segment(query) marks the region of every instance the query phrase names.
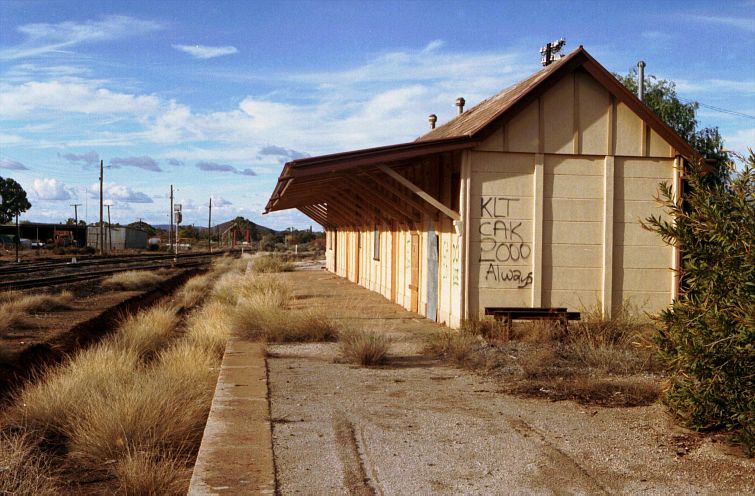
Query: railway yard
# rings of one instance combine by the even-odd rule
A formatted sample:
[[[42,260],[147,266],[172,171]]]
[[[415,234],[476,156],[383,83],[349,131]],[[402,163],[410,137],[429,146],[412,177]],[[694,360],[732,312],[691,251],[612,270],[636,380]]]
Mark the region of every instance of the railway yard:
[[[19,321],[0,325],[0,397],[8,395],[21,382],[30,376],[40,367],[55,363],[101,337],[123,314],[135,312],[170,294],[190,277],[207,269],[212,261],[225,253],[219,252],[214,254],[204,253],[181,254],[176,263],[172,254],[152,254],[109,257],[79,257],[74,264],[70,258],[54,258],[0,265],[0,292],[16,296],[67,295],[67,302],[63,305],[52,304],[34,311]],[[107,278],[118,274],[148,271],[158,276],[135,286],[107,285]]]

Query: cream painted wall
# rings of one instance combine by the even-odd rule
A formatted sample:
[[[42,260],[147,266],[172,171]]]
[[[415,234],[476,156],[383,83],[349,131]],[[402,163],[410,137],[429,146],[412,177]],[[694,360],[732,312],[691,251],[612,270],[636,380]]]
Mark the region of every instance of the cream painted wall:
[[[511,116],[476,149],[464,153],[462,161],[462,196],[460,206],[463,223],[458,234],[449,218],[434,222],[439,236],[438,321],[457,327],[465,313],[473,318],[489,306],[563,306],[578,310],[600,304],[607,311],[629,298],[643,310],[656,311],[669,304],[672,293],[672,249],[640,225],[639,220],[659,211],[653,199],[660,181],[673,181],[673,148],[631,111],[586,73],[580,70],[567,76],[517,114]],[[373,230],[367,229],[359,233],[344,229],[331,234],[332,240],[326,256],[327,268],[354,281],[353,250],[360,246],[359,284],[390,298],[393,256],[396,260],[396,299],[404,308],[411,309],[411,231],[404,227],[397,231],[397,253],[392,253],[392,233],[387,229],[381,232],[380,261],[373,260]],[[420,231],[419,313],[426,313],[427,235]],[[465,283],[468,296],[463,300]]]
[[[586,72],[579,71],[564,77],[545,93],[507,121],[472,152],[469,273],[469,315],[482,314],[486,306],[564,306],[571,309],[602,307],[607,311],[629,298],[642,309],[655,312],[668,304],[672,293],[672,251],[654,234],[644,230],[638,221],[659,210],[653,199],[660,181],[673,179],[673,148],[626,106],[615,98]],[[517,260],[495,257],[492,263],[506,268],[504,274],[490,271],[489,254],[502,243],[512,242],[512,230],[523,249]],[[535,173],[537,159],[542,161],[542,185]],[[505,207],[491,212],[491,201],[504,202]],[[542,212],[542,225],[537,230],[533,219]],[[530,251],[533,256],[524,258],[521,253]],[[534,193],[542,187],[542,196]]]

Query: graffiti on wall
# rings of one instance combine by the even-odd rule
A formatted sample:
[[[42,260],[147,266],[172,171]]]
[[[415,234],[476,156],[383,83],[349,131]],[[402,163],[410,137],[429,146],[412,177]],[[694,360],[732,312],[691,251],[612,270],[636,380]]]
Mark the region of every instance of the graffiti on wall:
[[[530,257],[532,253],[531,243],[525,240],[523,233],[524,229],[522,220],[511,220],[517,217],[519,197],[481,196],[480,201],[480,211],[479,232],[480,236],[479,251],[479,260],[485,281],[498,283],[503,286],[513,286],[519,289],[525,288],[531,285],[533,281],[533,272],[523,272],[518,267],[531,264]]]
[[[460,283],[461,271],[460,250],[458,236],[454,236],[454,240],[451,247],[452,280],[452,285],[457,287]]]

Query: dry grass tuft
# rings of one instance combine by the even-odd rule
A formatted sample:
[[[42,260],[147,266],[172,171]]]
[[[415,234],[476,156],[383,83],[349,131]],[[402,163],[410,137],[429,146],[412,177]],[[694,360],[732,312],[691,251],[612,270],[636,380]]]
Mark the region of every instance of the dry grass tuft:
[[[373,330],[349,330],[339,333],[339,341],[342,355],[347,361],[365,366],[369,366],[382,364],[387,361],[391,340],[385,333]]]
[[[50,475],[51,471],[47,460],[37,451],[33,436],[23,431],[19,433],[8,433],[0,432],[0,494],[6,495],[37,496],[56,495],[61,494],[55,483],[55,478]]]
[[[660,389],[655,378],[645,374],[660,371],[651,337],[654,330],[648,319],[641,317],[629,303],[625,303],[605,320],[597,307],[582,313],[582,321],[570,326],[568,332],[556,322],[538,320],[515,326],[509,336],[502,327],[486,320],[465,322],[459,331],[448,331],[436,334],[426,348],[426,353],[446,359],[459,366],[483,373],[494,373],[505,380],[507,390],[528,395],[545,396],[551,399],[572,399],[579,402],[616,406],[630,406],[650,404],[658,398]]]
[[[210,302],[190,315],[187,322],[187,332],[182,340],[208,352],[219,359],[223,356],[227,340],[231,333],[231,325],[228,320],[228,311],[225,305],[218,302]]]
[[[70,291],[65,290],[57,294],[26,295],[22,293],[14,292],[6,292],[0,302],[0,333],[11,328],[25,324],[25,315],[30,314],[51,311],[65,310],[69,309],[74,297]]]
[[[569,333],[565,341],[565,354],[575,361],[587,367],[613,374],[628,374],[646,371],[657,371],[661,367],[656,359],[655,347],[652,342],[653,326],[649,319],[641,316],[627,300],[608,318],[604,318],[600,309],[596,306],[582,313],[582,320],[570,327]]]
[[[102,287],[113,289],[128,290],[136,290],[149,288],[159,283],[164,279],[164,275],[159,272],[148,271],[144,270],[131,270],[114,274],[103,280]]]
[[[215,281],[218,275],[211,271],[204,274],[193,277],[186,282],[174,295],[174,304],[179,308],[192,308],[198,305],[206,296],[209,292]]]
[[[165,495],[184,495],[186,491],[185,482],[181,476],[181,470],[184,465],[180,458],[166,454],[161,455],[145,451],[129,451],[125,456],[117,461],[113,468],[113,472],[119,483],[120,493],[126,496]]]
[[[134,381],[133,372],[139,368],[140,364],[138,355],[134,349],[117,347],[104,343],[83,351],[64,364],[47,370],[40,379],[23,389],[15,398],[14,405],[8,410],[8,416],[11,422],[44,436],[53,437],[63,435],[77,419],[90,402],[99,402],[117,389],[129,386]]]
[[[252,267],[252,271],[256,273],[264,273],[287,272],[293,271],[295,267],[295,264],[286,260],[280,255],[261,255],[254,258]]]
[[[135,315],[128,315],[122,320],[116,333],[109,342],[117,348],[133,350],[142,359],[153,357],[156,352],[167,344],[177,323],[176,311],[171,307],[164,305],[158,305]]]
[[[268,305],[258,300],[244,300],[235,308],[232,317],[232,325],[235,333],[246,338],[262,340],[268,342],[310,342],[335,341],[338,336],[338,328],[335,322],[317,310],[288,310],[279,307]]]

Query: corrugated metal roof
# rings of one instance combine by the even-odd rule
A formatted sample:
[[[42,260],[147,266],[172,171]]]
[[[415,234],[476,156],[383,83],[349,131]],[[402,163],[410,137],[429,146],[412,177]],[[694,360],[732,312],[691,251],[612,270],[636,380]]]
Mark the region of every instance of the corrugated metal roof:
[[[493,120],[505,112],[515,103],[532,89],[547,78],[563,64],[578,53],[579,49],[571,53],[566,57],[549,65],[528,78],[505,89],[496,95],[486,99],[442,125],[420,137],[416,141],[423,141],[454,137],[471,136],[478,132]]]

